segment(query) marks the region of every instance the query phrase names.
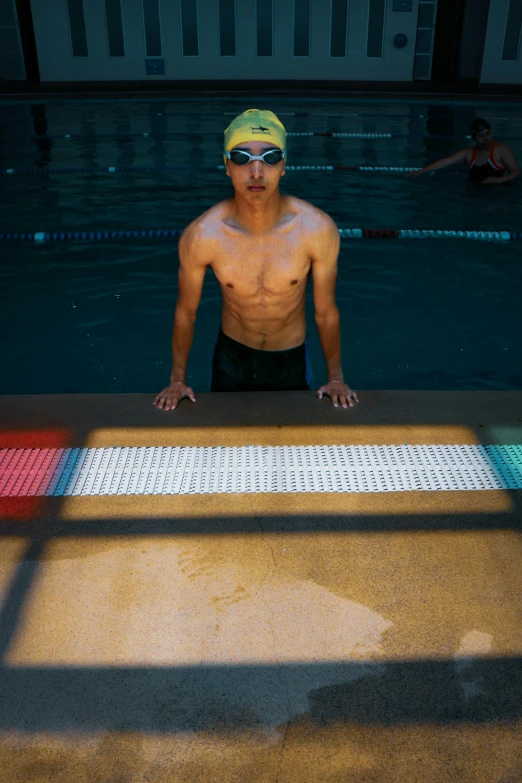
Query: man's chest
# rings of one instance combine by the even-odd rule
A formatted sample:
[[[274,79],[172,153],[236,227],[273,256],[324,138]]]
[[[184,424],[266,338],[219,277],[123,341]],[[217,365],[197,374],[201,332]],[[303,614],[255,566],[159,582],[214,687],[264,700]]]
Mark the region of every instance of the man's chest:
[[[275,241],[261,238],[254,242],[250,237],[248,242],[237,242],[223,243],[219,253],[211,264],[213,270],[221,286],[248,296],[261,292],[281,294],[285,290],[293,290],[307,281],[312,261],[306,247],[282,240]]]

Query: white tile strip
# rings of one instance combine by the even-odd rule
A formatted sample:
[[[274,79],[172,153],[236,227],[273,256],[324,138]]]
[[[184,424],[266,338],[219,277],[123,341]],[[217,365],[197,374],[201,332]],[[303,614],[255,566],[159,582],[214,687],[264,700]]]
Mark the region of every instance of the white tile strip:
[[[334,446],[155,447],[72,449],[0,449],[0,496],[36,496],[121,495],[169,495],[233,493],[344,492],[382,492],[405,491],[522,489],[522,446],[440,446]]]

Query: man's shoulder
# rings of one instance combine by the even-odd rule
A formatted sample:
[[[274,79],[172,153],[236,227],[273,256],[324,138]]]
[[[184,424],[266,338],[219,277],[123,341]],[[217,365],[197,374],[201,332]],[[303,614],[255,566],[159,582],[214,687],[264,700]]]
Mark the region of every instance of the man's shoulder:
[[[211,233],[223,220],[230,209],[230,200],[224,200],[214,205],[196,218],[186,227],[185,231],[200,236],[204,236]]]
[[[339,230],[334,221],[327,213],[314,205],[301,199],[293,198],[292,208],[299,214],[303,231],[302,236],[311,259],[316,264],[325,260],[333,260],[337,258],[340,239]]]
[[[191,222],[184,230],[180,239],[180,244],[203,245],[215,240],[218,227],[222,222],[229,208],[227,201],[223,201],[214,205]]]
[[[328,214],[316,206],[308,202],[293,196],[288,196],[290,209],[292,209],[303,218],[303,222],[312,233],[319,233],[338,230],[334,221]]]

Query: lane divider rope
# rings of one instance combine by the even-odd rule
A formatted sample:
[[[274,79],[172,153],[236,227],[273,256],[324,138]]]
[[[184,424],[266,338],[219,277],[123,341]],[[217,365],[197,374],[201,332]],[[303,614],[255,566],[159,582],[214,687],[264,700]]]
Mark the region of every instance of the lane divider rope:
[[[508,231],[459,231],[455,230],[409,229],[402,230],[381,228],[373,229],[347,228],[340,228],[339,232],[341,239],[451,239],[466,239],[488,241],[511,241],[522,240],[522,232]],[[0,241],[33,241],[37,243],[65,241],[99,241],[113,239],[146,238],[177,238],[183,233],[183,228],[171,229],[125,230],[112,230],[82,231],[20,232],[0,233]]]
[[[414,138],[423,139],[430,138],[443,139],[461,138],[463,134],[455,132],[426,132],[422,133],[374,132],[317,131],[287,131],[287,137],[318,137],[340,139],[397,139]],[[159,139],[204,137],[217,139],[221,136],[220,132],[205,131],[181,132],[172,131],[158,133],[150,132],[119,134],[60,134],[54,135],[50,134],[38,136],[34,135],[27,138],[32,141],[45,140],[69,140],[80,139],[87,140],[129,138],[155,138]],[[521,140],[522,136],[509,134],[510,140]],[[469,139],[473,137],[469,134],[465,134],[463,138]],[[23,143],[24,139],[19,139],[17,143]]]
[[[378,492],[522,489],[522,446],[405,445],[389,446],[299,446],[265,447],[256,445],[240,447],[134,447],[47,449],[1,449],[0,454],[0,497],[115,495],[170,495],[236,493],[341,492]]]
[[[350,117],[357,117],[361,119],[372,118],[376,118],[383,119],[383,115],[376,113],[343,113],[321,112],[276,112],[278,117],[286,116],[290,116],[302,118],[311,116],[320,117],[333,117],[337,118]],[[386,120],[391,121],[395,119],[428,119],[435,120],[442,119],[447,120],[447,115],[438,115],[430,114],[429,116],[424,114],[417,115],[409,114],[394,114],[386,115]],[[522,116],[518,117],[514,116],[513,117],[491,116],[486,117],[490,121],[517,121],[522,122]],[[237,116],[236,112],[224,112],[222,116]]]
[[[156,132],[152,131],[119,133],[97,133],[91,132],[85,133],[49,134],[33,134],[27,138],[31,140],[90,139],[145,138],[164,138],[213,137],[217,139],[221,136],[221,131],[192,130],[194,131],[166,131]],[[416,137],[420,138],[433,137],[437,138],[461,136],[456,132],[431,132],[427,133],[360,131],[349,132],[345,131],[287,131],[287,137],[322,137],[352,139],[391,139]],[[510,135],[510,139],[518,140],[522,137]],[[472,138],[468,134],[465,138]]]
[[[217,170],[221,171],[225,169],[224,165],[202,166],[176,165],[178,166],[117,166],[69,167],[25,168],[0,168],[0,173],[11,175],[16,174],[43,174],[66,173],[108,173],[179,171],[183,170],[190,171],[200,171],[204,170],[213,171]],[[420,170],[418,166],[411,167],[391,166],[341,165],[286,165],[286,171],[362,171],[407,172]]]
[[[139,132],[117,133],[80,133],[33,135],[29,136],[29,140],[72,139],[106,139],[129,138],[164,138],[173,137],[188,138],[206,136],[218,139],[221,134],[215,131],[168,131],[166,132]],[[287,137],[322,137],[356,139],[387,139],[411,137],[411,133],[402,133],[354,132],[317,132],[313,131],[307,132],[299,132],[287,131]]]

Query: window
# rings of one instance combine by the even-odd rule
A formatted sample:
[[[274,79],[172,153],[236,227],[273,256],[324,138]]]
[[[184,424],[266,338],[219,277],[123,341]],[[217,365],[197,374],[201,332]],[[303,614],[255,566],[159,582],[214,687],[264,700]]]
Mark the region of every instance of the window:
[[[161,30],[160,15],[159,0],[143,0],[143,11],[145,38],[146,52],[146,57],[161,57],[162,53]]]
[[[330,45],[330,57],[346,57],[347,20],[348,0],[332,0],[331,5],[331,22]]]
[[[510,0],[506,22],[506,26],[503,49],[502,60],[517,60],[519,52],[520,40],[522,29],[522,3],[518,0]]]
[[[424,2],[419,4],[418,24],[418,28],[432,28],[434,19],[435,2]]]
[[[257,42],[257,56],[273,56],[273,0],[257,0],[256,5],[256,20]]]
[[[199,56],[198,26],[198,19],[197,0],[181,0],[181,19],[183,56]]]
[[[382,58],[383,54],[383,47],[384,25],[386,0],[370,0],[369,5],[367,44],[367,57],[372,58]]]
[[[88,57],[88,50],[86,34],[83,0],[67,0],[67,6],[72,47],[72,52],[74,57]]]
[[[109,49],[109,55],[112,57],[121,57],[125,56],[123,25],[121,6],[121,0],[105,0],[105,6],[107,30]]]
[[[294,0],[294,56],[299,57],[306,57],[310,56],[310,0]]]
[[[220,56],[235,56],[236,52],[236,36],[235,13],[235,0],[219,0],[219,22],[220,44]]]

